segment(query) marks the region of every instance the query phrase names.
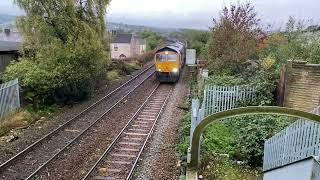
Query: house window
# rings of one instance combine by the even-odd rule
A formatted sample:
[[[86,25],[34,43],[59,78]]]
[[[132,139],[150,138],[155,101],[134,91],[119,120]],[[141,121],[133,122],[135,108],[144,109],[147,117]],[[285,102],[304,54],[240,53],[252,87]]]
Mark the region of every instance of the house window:
[[[118,57],[121,59],[125,59],[127,57],[123,54],[122,54]]]
[[[118,46],[116,45],[114,45],[114,51],[118,51]]]

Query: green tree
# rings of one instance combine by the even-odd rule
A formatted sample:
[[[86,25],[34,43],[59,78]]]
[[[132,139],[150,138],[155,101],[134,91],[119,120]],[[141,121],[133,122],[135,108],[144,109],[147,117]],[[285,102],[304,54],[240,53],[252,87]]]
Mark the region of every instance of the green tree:
[[[193,30],[184,30],[186,31],[179,32],[175,32],[169,35],[169,37],[180,39],[182,39],[188,42],[188,48],[192,49],[196,49],[197,53],[197,56],[204,59],[207,53],[206,46],[207,43],[210,36],[210,32],[209,31]]]
[[[109,0],[89,0],[85,1],[81,0],[62,0],[58,1],[46,0],[15,0],[19,7],[25,11],[26,15],[18,18],[17,25],[24,38],[24,42],[22,51],[23,57],[17,62],[8,67],[4,75],[5,79],[19,78],[23,89],[27,92],[27,98],[35,105],[50,103],[65,103],[71,101],[76,101],[89,96],[92,90],[99,80],[103,80],[105,76],[105,69],[109,61],[106,42],[104,16]]]
[[[158,34],[154,32],[148,31],[144,31],[146,32],[142,32],[138,35],[142,38],[146,40],[147,44],[147,50],[150,51],[154,50],[161,46],[165,43],[165,39],[161,36]]]

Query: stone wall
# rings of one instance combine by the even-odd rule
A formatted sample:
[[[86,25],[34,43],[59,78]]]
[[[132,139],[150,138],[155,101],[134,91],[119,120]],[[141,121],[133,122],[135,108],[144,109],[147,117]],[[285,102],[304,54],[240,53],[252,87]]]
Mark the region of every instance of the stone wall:
[[[285,82],[284,97],[284,105],[288,107],[309,112],[313,110],[316,107],[320,105],[320,64],[308,64],[303,61],[289,61],[286,68],[285,77],[284,84]]]

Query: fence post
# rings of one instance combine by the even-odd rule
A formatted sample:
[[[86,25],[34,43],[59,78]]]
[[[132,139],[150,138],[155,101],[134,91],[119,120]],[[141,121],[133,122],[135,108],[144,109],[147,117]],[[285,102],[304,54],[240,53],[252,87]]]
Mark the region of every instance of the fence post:
[[[192,99],[192,103],[191,120],[190,137],[190,142],[188,150],[187,161],[189,163],[191,159],[191,152],[190,154],[191,148],[192,140],[191,140],[193,136],[194,129],[197,127],[198,123],[198,121],[200,118],[201,117],[199,111],[200,104],[199,103],[199,99]]]
[[[19,88],[20,88],[18,79],[14,80],[16,81],[16,87],[17,85],[16,89],[16,93],[17,99],[16,98],[17,102],[16,100],[17,106],[17,108],[20,108],[20,93]]]
[[[199,99],[192,99],[192,107],[191,122],[191,126],[190,137],[192,137],[193,133],[193,132],[195,128],[198,124],[199,110],[200,105],[199,104]]]

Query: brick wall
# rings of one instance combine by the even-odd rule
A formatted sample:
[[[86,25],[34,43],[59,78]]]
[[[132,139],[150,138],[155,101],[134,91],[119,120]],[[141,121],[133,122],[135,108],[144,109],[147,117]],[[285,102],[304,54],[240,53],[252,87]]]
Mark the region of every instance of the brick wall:
[[[302,61],[298,62],[294,61],[294,62],[290,61],[287,65],[285,75],[285,80],[284,101],[284,105],[291,108],[302,110],[308,112],[312,111],[315,107],[320,105],[320,64],[308,64]]]

